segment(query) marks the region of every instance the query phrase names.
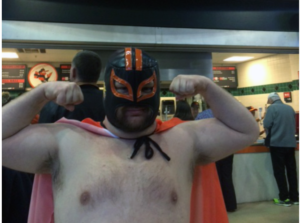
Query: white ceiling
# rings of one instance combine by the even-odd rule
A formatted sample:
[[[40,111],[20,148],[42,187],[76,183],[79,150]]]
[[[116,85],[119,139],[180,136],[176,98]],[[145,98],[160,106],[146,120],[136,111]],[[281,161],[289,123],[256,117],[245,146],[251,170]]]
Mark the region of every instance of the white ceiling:
[[[17,49],[11,48],[4,48],[3,47],[2,52],[15,52],[19,54],[19,58],[13,59],[2,59],[2,61],[9,62],[29,62],[27,63],[36,62],[66,62],[70,63],[77,52],[81,51],[79,50],[62,50],[50,49],[46,49],[46,53],[19,53],[18,52]],[[269,54],[249,53],[212,53],[213,64],[232,65],[237,64],[243,62],[228,62],[222,61],[225,59],[232,56],[248,56],[253,57],[252,61],[253,60],[273,55],[274,54]]]

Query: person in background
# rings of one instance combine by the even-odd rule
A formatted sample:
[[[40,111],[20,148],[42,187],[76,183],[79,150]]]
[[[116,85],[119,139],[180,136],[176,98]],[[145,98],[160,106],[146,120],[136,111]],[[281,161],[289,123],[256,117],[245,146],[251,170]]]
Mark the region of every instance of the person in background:
[[[176,110],[174,116],[175,117],[176,117],[180,119],[185,121],[194,120],[194,117],[193,117],[190,105],[185,101],[183,100],[181,100],[176,102]]]
[[[195,120],[199,120],[203,119],[212,118],[214,117],[212,111],[209,107],[209,105],[207,105],[207,109],[197,114]]]
[[[216,166],[222,191],[223,196],[227,212],[234,212],[237,208],[237,204],[235,191],[232,178],[233,164],[234,154],[232,154],[220,160],[216,161]],[[214,116],[212,110],[210,109],[208,103],[207,105],[207,109],[203,111],[198,114],[195,120],[207,119],[215,117]]]
[[[252,117],[255,117],[255,113],[257,110],[257,109],[251,106],[247,106],[249,107],[245,107],[247,108],[249,112],[252,112],[250,113],[254,116]],[[256,119],[257,123],[259,120],[260,119]]]
[[[52,213],[56,222],[84,222],[88,223],[97,221],[108,222],[130,222],[135,223],[168,222],[176,223],[189,222],[193,167],[196,161],[203,165],[214,162],[251,144],[258,134],[258,128],[250,113],[228,93],[208,78],[200,75],[178,75],[171,81],[170,90],[180,100],[200,93],[210,105],[215,117],[207,120],[183,122],[177,119],[178,123],[172,123],[168,126],[156,119],[160,100],[160,75],[157,61],[142,50],[128,47],[114,52],[108,61],[105,73],[106,96],[104,101],[106,118],[103,123],[106,128],[72,120],[62,120],[53,124],[29,124],[33,116],[49,101],[53,101],[70,110],[83,101],[83,94],[77,84],[64,82],[50,82],[42,84],[2,108],[3,127],[2,132],[2,149],[3,165],[12,168],[29,172],[52,175],[54,201]],[[47,221],[38,222],[50,222],[47,215]],[[208,209],[215,210],[213,206]]]
[[[72,61],[72,65],[70,71],[70,81],[79,85],[84,97],[83,103],[76,105],[74,110],[70,111],[63,107],[51,101],[44,106],[40,113],[39,123],[53,123],[64,117],[65,118],[81,121],[86,118],[90,118],[101,123],[104,119],[105,115],[103,103],[103,94],[96,84],[100,76],[101,68],[101,59],[97,53],[90,51],[81,51],[75,55]],[[29,215],[30,219],[34,218],[34,213],[46,204],[39,202],[45,202],[52,199],[53,195],[51,190],[44,191],[44,190],[39,189],[37,190],[33,190]],[[51,176],[49,175],[46,177],[36,173],[34,180],[34,188],[41,188],[40,183],[43,177],[47,179],[51,182]]]
[[[51,101],[44,106],[40,113],[39,123],[51,123],[55,122],[61,118],[64,117],[69,119],[73,119],[81,121],[86,118],[90,118],[96,121],[103,121],[105,115],[103,103],[103,95],[102,91],[98,89],[97,82],[100,76],[101,68],[101,60],[98,54],[94,52],[90,51],[81,51],[76,54],[72,61],[72,65],[70,71],[70,81],[75,83],[79,85],[84,97],[83,103],[76,105],[74,111],[70,111],[59,105]]]
[[[253,116],[255,119],[255,113],[257,110],[257,109],[251,106],[249,106],[245,108],[249,109],[248,110]],[[259,122],[265,117],[262,117],[262,119],[256,118],[256,121]],[[260,131],[260,134],[258,135],[263,135],[261,134],[265,133],[265,130]]]
[[[275,198],[274,200],[274,204],[288,207],[293,204],[299,205],[299,198],[297,182],[297,176],[295,156],[296,139],[295,138],[295,112],[292,107],[283,103],[282,102],[279,96],[276,92],[273,92],[268,95],[268,99],[267,103],[270,104],[264,118],[263,125],[267,136],[265,140],[265,145],[270,148],[271,157],[274,174],[279,191],[279,199]],[[286,178],[286,172],[289,185],[289,190],[288,188]]]
[[[2,166],[2,223],[27,223],[30,200],[33,182],[33,175],[26,173],[13,170]],[[11,101],[11,97],[9,92],[2,92],[2,107]]]
[[[2,106],[3,106],[11,101],[11,97],[9,92],[5,91],[3,91],[2,94]]]
[[[192,114],[194,118],[195,119],[199,112],[199,108],[200,106],[198,102],[197,101],[193,101],[191,104],[191,108]]]
[[[252,112],[250,113],[254,116],[252,117],[255,117],[255,112],[258,110],[252,106],[247,106],[249,107],[245,107],[247,108],[249,112]],[[262,119],[256,118],[255,120],[258,122],[262,121],[264,119],[264,115],[263,117],[260,118]]]

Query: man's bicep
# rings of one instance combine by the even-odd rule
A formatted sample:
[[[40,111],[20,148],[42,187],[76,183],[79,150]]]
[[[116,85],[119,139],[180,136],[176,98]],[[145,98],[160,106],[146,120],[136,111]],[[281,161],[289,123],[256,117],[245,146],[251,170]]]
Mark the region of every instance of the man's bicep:
[[[53,159],[56,155],[57,148],[58,146],[54,136],[50,130],[44,125],[35,124],[27,127],[11,137],[10,137],[2,141],[2,164],[7,167],[13,169],[26,172],[35,173],[49,173],[51,168],[51,163]]]
[[[194,127],[198,130],[196,130],[194,135],[196,143],[196,153],[199,161],[203,164],[214,162],[230,155],[234,153],[239,150],[240,150],[254,142],[249,142],[249,137],[245,134],[236,131],[230,128],[221,122],[214,118],[210,119],[201,120],[200,125]]]

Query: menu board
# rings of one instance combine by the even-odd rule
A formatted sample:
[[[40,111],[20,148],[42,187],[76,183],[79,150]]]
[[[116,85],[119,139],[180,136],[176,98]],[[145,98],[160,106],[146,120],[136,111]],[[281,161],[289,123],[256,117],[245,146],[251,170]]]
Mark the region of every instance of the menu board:
[[[213,67],[213,79],[215,83],[221,87],[226,88],[237,88],[238,85],[237,80],[237,72],[236,67],[228,66],[215,66],[217,67]]]
[[[24,90],[25,88],[25,79],[26,65],[2,65],[2,89],[5,90]]]
[[[59,72],[58,76],[58,80],[61,81],[69,81],[70,79],[70,72],[71,64],[62,64],[61,63]]]

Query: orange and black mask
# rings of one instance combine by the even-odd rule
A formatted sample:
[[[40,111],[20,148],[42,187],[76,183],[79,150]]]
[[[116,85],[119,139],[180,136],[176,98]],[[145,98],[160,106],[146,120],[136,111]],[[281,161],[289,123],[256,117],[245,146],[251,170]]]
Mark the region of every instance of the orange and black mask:
[[[158,64],[155,59],[151,57],[139,49],[133,48],[125,48],[117,51],[112,55],[107,64],[105,74],[106,95],[104,103],[105,107],[106,115],[110,123],[116,127],[121,128],[116,121],[116,117],[117,109],[124,106],[132,106],[136,107],[143,106],[148,108],[151,113],[151,118],[147,119],[146,127],[150,126],[155,120],[157,116],[159,108],[160,91],[159,80],[159,71]],[[154,83],[152,91],[146,94],[142,94],[143,87],[153,81]],[[115,82],[118,82],[127,88],[125,94],[118,92],[115,86]]]

